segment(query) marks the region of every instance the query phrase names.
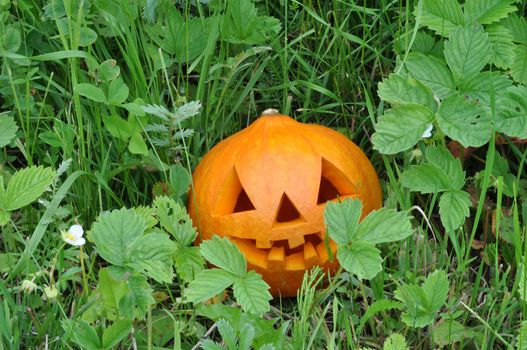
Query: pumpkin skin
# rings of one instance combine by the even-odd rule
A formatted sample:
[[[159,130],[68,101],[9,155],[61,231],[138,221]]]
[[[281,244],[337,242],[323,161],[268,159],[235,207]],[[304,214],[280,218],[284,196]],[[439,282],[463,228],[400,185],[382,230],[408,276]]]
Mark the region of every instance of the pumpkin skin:
[[[302,283],[304,272],[318,264],[326,272],[334,272],[339,267],[336,258],[330,261],[324,241],[326,234],[323,215],[325,204],[328,200],[336,201],[351,197],[360,199],[363,204],[363,217],[382,204],[382,196],[377,174],[365,154],[352,142],[337,131],[318,125],[300,123],[287,116],[276,114],[268,114],[260,117],[248,127],[220,142],[208,152],[195,169],[193,176],[193,190],[189,193],[188,205],[189,213],[200,234],[198,241],[212,238],[214,234],[231,239],[242,251],[248,263],[248,268],[256,270],[271,287],[270,291],[273,296],[295,296]],[[336,244],[329,239],[329,248],[335,257]]]

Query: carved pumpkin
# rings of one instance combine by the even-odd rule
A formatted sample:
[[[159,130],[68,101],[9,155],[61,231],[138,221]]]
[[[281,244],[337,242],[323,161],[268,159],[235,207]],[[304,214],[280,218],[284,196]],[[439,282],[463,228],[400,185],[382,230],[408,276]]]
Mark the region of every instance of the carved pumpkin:
[[[303,124],[269,109],[250,126],[220,142],[203,158],[193,174],[194,191],[190,193],[188,204],[190,215],[200,234],[202,239],[210,239],[214,234],[229,237],[245,255],[249,268],[257,271],[271,287],[272,295],[294,296],[301,285],[304,272],[316,265],[333,273],[339,266],[335,258],[330,262],[324,241],[325,229],[323,214],[326,202],[351,197],[360,198],[363,203],[363,216],[381,206],[381,191],[376,172],[363,152],[352,142],[340,133],[319,125]],[[335,257],[336,245],[329,240],[329,246]]]

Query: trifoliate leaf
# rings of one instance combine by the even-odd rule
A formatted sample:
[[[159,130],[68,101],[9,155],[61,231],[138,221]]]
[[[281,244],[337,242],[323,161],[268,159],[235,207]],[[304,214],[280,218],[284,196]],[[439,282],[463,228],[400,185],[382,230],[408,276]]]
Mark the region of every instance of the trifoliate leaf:
[[[442,99],[449,95],[453,94],[456,90],[456,86],[451,73],[443,60],[427,55],[419,53],[410,53],[405,62],[405,66],[409,73],[416,79],[420,81],[431,89],[433,93],[437,98]]]
[[[153,291],[150,285],[145,277],[136,273],[130,277],[127,284],[129,290],[126,295],[127,300],[129,300],[130,304],[126,303],[121,304],[121,311],[124,307],[124,309],[130,310],[129,305],[133,305],[132,309],[135,310],[136,317],[141,319],[145,318],[149,306],[154,304],[155,301],[152,295]]]
[[[170,240],[168,235],[163,233],[151,233],[142,236],[131,242],[126,249],[126,266],[132,267],[133,269],[146,275],[161,283],[164,282],[169,283],[173,280],[172,257],[175,251],[175,244]]]
[[[236,0],[230,0],[228,4],[226,11],[223,18],[222,34],[222,38],[226,41],[236,44],[248,44],[252,45],[265,43],[270,36],[275,35],[280,31],[280,21],[276,18],[264,16],[258,16],[256,8],[252,1]]]
[[[396,74],[391,74],[388,78],[379,83],[379,91],[378,91],[380,98],[394,106],[410,103],[420,104],[433,110],[437,110],[437,104],[430,90],[420,82],[410,78],[406,78]]]
[[[426,54],[432,54],[432,52],[436,46],[437,43],[434,36],[424,31],[418,31],[415,35],[414,41],[412,42],[411,51],[414,52],[418,52]],[[412,36],[414,35],[413,31],[408,31],[401,33],[401,35],[394,40],[394,50],[400,58],[401,54],[403,56],[410,49],[409,45],[411,41]]]
[[[511,75],[514,80],[522,84],[527,85],[527,45],[517,45],[514,50],[515,54],[515,59],[513,64],[511,68]]]
[[[74,91],[78,93],[80,95],[96,102],[103,103],[107,103],[106,96],[103,91],[103,90],[96,86],[91,84],[85,83],[81,83],[83,84],[78,84],[74,87]]]
[[[105,329],[102,338],[102,349],[110,349],[117,345],[122,340],[129,334],[132,329],[132,322],[129,320],[120,320],[112,322],[114,323]]]
[[[250,350],[255,338],[256,332],[255,327],[253,327],[250,323],[246,323],[239,331],[238,350]]]
[[[17,125],[12,117],[7,116],[3,115],[0,115],[0,148],[8,145],[15,136],[18,129]]]
[[[519,16],[516,14],[511,14],[501,21],[500,23],[504,26],[509,30],[513,37],[513,41],[517,43],[523,44],[527,44],[527,20],[524,16]]]
[[[211,33],[213,18],[201,18],[197,17],[191,18],[184,18],[176,8],[172,7],[167,14],[165,27],[158,25],[148,27],[148,32],[152,40],[179,63],[184,63],[192,61],[198,57],[206,49],[208,38],[207,34]]]
[[[459,190],[454,191],[448,191],[441,195],[439,203],[439,211],[442,224],[448,232],[452,232],[461,226],[465,222],[465,218],[470,215],[470,204],[471,206],[470,196],[467,192]]]
[[[114,137],[118,138],[122,140],[128,140],[132,135],[135,132],[128,121],[124,119],[117,115],[109,115],[102,118],[107,131]]]
[[[483,67],[488,63],[491,57],[491,47],[488,34],[484,31],[482,26],[467,26],[469,27],[459,28],[451,33],[448,40],[445,43],[444,52],[447,63],[453,74],[456,81],[460,82],[480,72]]]
[[[144,219],[146,227],[146,229],[150,229],[154,227],[158,222],[154,215],[154,208],[153,208],[149,206],[138,206],[133,208],[134,211]]]
[[[201,347],[204,350],[225,350],[225,348],[219,344],[215,343],[213,340],[209,339],[206,339],[202,342]]]
[[[352,240],[362,213],[362,204],[360,200],[356,199],[347,199],[341,202],[328,202],[324,211],[324,216],[325,222],[329,236],[333,240],[338,244],[343,245],[349,244]]]
[[[395,333],[391,335],[386,339],[386,340],[383,347],[383,350],[407,350],[409,349],[405,338],[401,334]]]
[[[199,247],[191,246],[181,246],[175,251],[174,256],[176,271],[181,277],[183,281],[188,282],[192,281],[198,273],[204,269],[205,261],[200,252]]]
[[[515,56],[514,48],[513,39],[512,35],[508,29],[501,25],[497,24],[494,24],[487,27],[486,30],[488,34],[491,45],[491,53],[490,62],[496,66],[502,69],[509,69],[514,62]]]
[[[469,328],[454,320],[442,320],[435,325],[434,326],[432,332],[434,341],[437,346],[443,347],[454,344],[473,337],[476,333]]]
[[[116,79],[120,74],[120,68],[117,64],[116,60],[112,59],[108,59],[100,64],[96,69],[95,73],[98,80],[102,82],[107,82]]]
[[[437,270],[430,274],[426,279],[422,286],[411,284],[403,284],[395,291],[395,297],[405,304],[406,311],[402,315],[402,319],[408,326],[421,328],[433,323],[435,316],[446,301],[449,289],[449,284],[445,272]]]
[[[380,251],[372,244],[362,241],[358,241],[351,243],[351,246],[340,246],[337,252],[337,258],[341,266],[347,271],[356,275],[361,279],[371,279],[377,275],[382,269],[382,259],[380,255]]]
[[[421,287],[413,284],[402,284],[395,292],[395,298],[402,302],[405,306],[405,311],[402,313],[401,318],[405,324],[411,327],[421,328],[433,323],[436,312],[432,312],[428,306],[429,302],[427,296]]]
[[[372,139],[375,149],[384,154],[394,154],[408,149],[412,147],[421,139],[423,134],[434,118],[433,112],[429,109],[423,106],[415,104],[406,104],[387,110],[384,115],[380,117],[375,127],[376,131]]]
[[[422,12],[419,14],[417,3],[414,12],[415,17],[420,17],[420,21],[421,25],[426,26],[434,31],[439,35],[448,36],[448,34],[459,26],[464,26],[465,21],[460,3],[456,0],[422,0]]]
[[[53,169],[40,166],[37,167],[34,166],[25,168],[14,173],[7,185],[7,187],[3,196],[3,206],[5,210],[12,211],[30,204],[41,196],[52,183],[55,178],[56,173]]]
[[[79,345],[82,349],[91,350],[101,349],[102,347],[101,341],[97,333],[95,328],[91,326],[87,321],[81,320],[74,323],[73,337],[73,341]]]
[[[243,277],[239,278],[234,282],[233,291],[235,298],[245,312],[260,315],[268,311],[270,307],[269,302],[272,298],[272,297],[268,290],[269,286],[262,278],[259,274],[252,270]]]
[[[505,134],[511,137],[527,138],[527,87],[519,85],[519,86],[510,87],[503,95],[499,97],[497,105],[498,109],[496,117],[496,130]]]
[[[185,294],[189,301],[195,303],[201,302],[210,299],[219,294],[234,283],[237,278],[235,275],[225,270],[215,268],[201,271],[194,280],[190,282]]]
[[[453,156],[445,147],[435,146],[431,146],[427,147],[425,156],[427,161],[432,164],[439,166],[445,173],[448,177],[450,182],[450,188],[456,190],[463,188],[465,181],[465,173],[462,168],[461,161]]]
[[[382,208],[381,209],[373,211],[361,222],[352,238],[352,242],[356,240],[363,241],[374,244],[397,241],[405,238],[411,235],[413,232],[412,226],[409,218],[406,212],[398,212],[392,209]]]
[[[159,219],[161,226],[174,237],[181,246],[188,246],[195,240],[197,233],[189,216],[185,208],[170,198],[165,196],[160,196],[155,199],[153,204],[156,210],[156,214]]]
[[[13,26],[5,26],[0,36],[0,50],[8,52],[15,53],[19,50],[22,42],[21,38],[20,29]]]
[[[491,127],[491,115],[480,106],[474,103],[470,103],[461,96],[457,95],[453,95],[446,98],[441,104],[437,115],[437,119],[439,126],[444,133],[451,138],[459,142],[465,147],[479,147],[487,143],[490,137]]]
[[[85,27],[83,27],[79,29],[79,46],[83,47],[88,46],[92,44],[96,41],[97,37],[97,34],[93,29]]]
[[[201,253],[208,262],[220,268],[230,272],[238,276],[245,276],[247,272],[247,264],[245,259],[238,247],[227,238],[221,238],[214,235],[212,239],[203,241],[200,246]]]
[[[232,326],[228,321],[224,319],[221,319],[217,321],[218,330],[221,336],[223,342],[227,347],[227,349],[233,349],[237,348],[237,337],[236,332]]]
[[[132,154],[136,154],[145,156],[148,155],[148,148],[144,139],[141,133],[139,132],[134,132],[131,136],[129,142],[128,149]]]
[[[428,275],[428,276],[423,284],[423,289],[427,296],[429,301],[428,305],[431,311],[435,312],[439,311],[447,299],[448,295],[449,288],[449,284],[447,276],[445,272],[441,270],[437,270]]]
[[[463,95],[469,97],[471,101],[482,104],[488,109],[490,109],[491,101],[490,95],[494,95],[496,97],[505,93],[507,90],[513,83],[507,76],[498,72],[484,71],[486,72],[481,72],[463,81],[460,85],[460,89]]]
[[[125,265],[129,258],[128,251],[130,244],[140,237],[143,233],[145,229],[144,219],[132,209],[124,209],[114,210],[108,213],[102,214],[94,224],[92,230],[91,234],[96,246],[97,251],[102,258],[114,265],[121,266]]]
[[[174,164],[170,166],[169,177],[170,184],[174,191],[176,196],[182,196],[187,193],[192,182],[192,176],[186,168],[180,164]]]
[[[415,36],[415,38],[411,49],[412,49],[413,52],[420,52],[426,54],[427,54],[431,53],[434,48],[435,44],[436,46],[436,41],[433,35],[430,34],[423,31],[418,31]]]
[[[129,93],[129,88],[120,77],[111,81],[109,86],[108,95],[108,103],[115,106],[119,105],[125,101],[128,97]]]
[[[450,189],[451,185],[450,179],[443,169],[438,165],[430,163],[425,163],[411,166],[401,174],[401,183],[403,186],[408,188],[412,191],[417,191],[424,194],[429,193],[436,193]]]
[[[503,18],[507,17],[508,14],[517,10],[516,6],[514,4],[515,0],[466,0],[464,6],[464,12],[467,19],[467,24],[479,23],[480,24],[489,24],[500,20]]]

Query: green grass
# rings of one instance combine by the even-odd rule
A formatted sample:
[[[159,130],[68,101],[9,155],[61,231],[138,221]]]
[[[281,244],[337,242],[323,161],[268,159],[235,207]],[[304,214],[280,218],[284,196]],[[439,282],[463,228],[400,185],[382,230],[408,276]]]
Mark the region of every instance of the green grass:
[[[418,1],[388,0],[352,1],[257,1],[258,14],[278,18],[282,29],[259,43],[235,43],[225,39],[214,17],[226,11],[227,2],[217,1],[215,6],[187,1],[66,1],[64,16],[54,19],[53,8],[60,9],[63,0],[0,2],[0,38],[0,110],[13,117],[19,128],[17,139],[0,151],[0,174],[7,181],[15,171],[34,164],[57,168],[65,159],[73,160],[67,171],[43,198],[47,201],[17,210],[7,225],[0,227],[0,350],[24,348],[52,349],[77,348],[65,321],[92,320],[87,312],[98,296],[99,270],[107,265],[90,242],[83,249],[82,269],[79,249],[64,244],[59,233],[78,221],[88,231],[101,212],[117,208],[151,205],[156,185],[169,182],[170,172],[156,164],[180,164],[191,171],[213,145],[251,123],[265,108],[275,108],[303,122],[319,123],[341,131],[363,149],[381,177],[385,207],[410,211],[415,232],[407,240],[381,245],[384,271],[368,282],[343,270],[318,291],[310,287],[319,276],[316,272],[297,299],[273,299],[271,310],[255,322],[263,333],[263,319],[275,321],[275,328],[283,327],[289,349],[380,349],[390,334],[402,333],[411,349],[437,348],[437,341],[446,348],[490,349],[527,348],[523,339],[521,346],[516,341],[527,307],[517,278],[527,255],[526,232],[527,205],[525,164],[527,152],[526,145],[507,138],[505,143],[497,143],[493,135],[488,145],[474,150],[463,162],[473,206],[466,224],[451,234],[444,233],[437,207],[439,196],[414,193],[401,185],[400,174],[410,166],[417,152],[405,152],[395,156],[382,155],[372,149],[373,126],[386,108],[377,93],[377,84],[396,68],[394,40],[400,36],[411,37],[414,26],[412,11]],[[177,126],[195,130],[191,137],[173,142],[177,149],[154,145],[155,133],[141,132],[150,151],[148,155],[131,154],[127,140],[112,136],[105,121],[109,115],[129,118],[126,109],[88,99],[73,88],[80,83],[96,83],[93,72],[96,65],[112,58],[120,68],[120,76],[129,89],[128,103],[140,98],[142,103],[165,106],[170,110],[186,102],[201,101],[202,112]],[[208,339],[221,342],[214,312],[182,301],[185,284],[179,275],[172,283],[151,282],[157,302],[124,339],[120,348],[143,348],[190,349]],[[421,285],[425,277],[437,269],[447,272],[450,286],[447,302],[436,316],[434,324],[420,329],[401,322],[402,306],[394,302],[394,291],[407,282]],[[177,59],[153,39],[155,28],[173,17],[167,16],[169,8],[180,10],[184,22],[182,38],[188,38],[189,19],[206,22],[208,30],[195,57]],[[503,178],[492,174],[495,152],[503,156],[520,185],[511,197],[504,194]],[[462,338],[439,336],[433,329],[450,318],[462,326]],[[81,46],[85,33],[81,28],[92,28],[98,37],[87,46]],[[59,296],[46,301],[44,287],[56,285]],[[38,288],[30,293],[22,289],[23,280],[32,280]],[[155,22],[147,18],[149,6],[157,7]],[[19,41],[14,51],[7,50],[8,40]],[[222,304],[231,305],[234,300],[232,293]],[[112,324],[108,319],[99,318],[100,325]],[[526,1],[517,4],[525,14]],[[498,214],[492,227],[494,209],[504,214]],[[507,235],[507,241],[495,237]],[[159,39],[168,45],[170,39]]]

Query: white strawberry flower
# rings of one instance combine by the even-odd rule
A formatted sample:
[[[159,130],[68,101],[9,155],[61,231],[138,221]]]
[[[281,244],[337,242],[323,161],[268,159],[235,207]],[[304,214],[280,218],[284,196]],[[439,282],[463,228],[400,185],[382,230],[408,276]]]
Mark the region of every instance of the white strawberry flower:
[[[75,224],[77,225],[72,225],[68,231],[66,232],[62,232],[62,237],[65,242],[71,245],[76,246],[80,246],[84,245],[86,241],[83,237],[84,231],[81,225]]]
[[[431,137],[432,133],[431,133],[433,128],[433,124],[428,124],[426,129],[422,136],[422,138],[427,138]]]

